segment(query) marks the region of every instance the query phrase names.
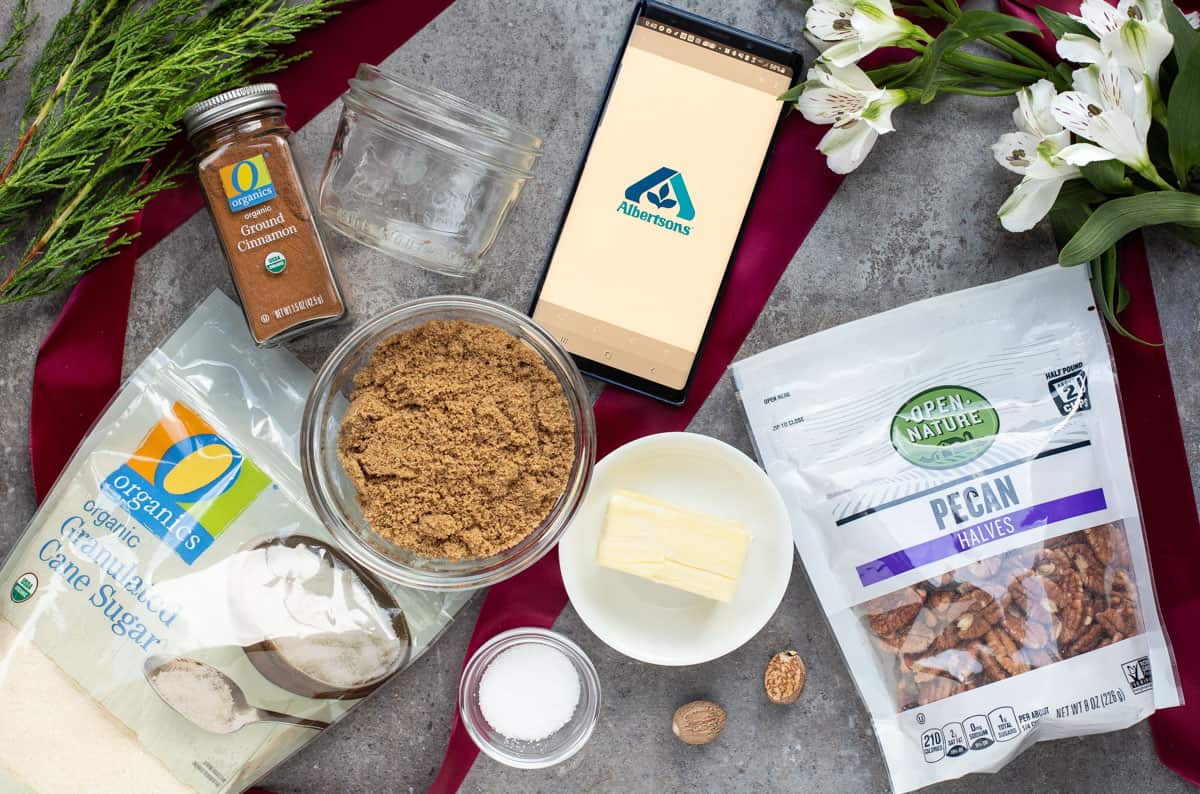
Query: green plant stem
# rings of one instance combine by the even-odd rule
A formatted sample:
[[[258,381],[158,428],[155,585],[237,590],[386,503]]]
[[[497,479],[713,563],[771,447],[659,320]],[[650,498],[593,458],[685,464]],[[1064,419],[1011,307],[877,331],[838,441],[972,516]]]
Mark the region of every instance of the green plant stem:
[[[940,86],[937,90],[941,93],[947,93],[989,97],[1002,96],[1010,96],[1015,94],[1025,86],[1018,85],[1013,87],[992,89],[975,89],[958,86]]]
[[[1043,72],[1046,77],[1057,85],[1061,80],[1061,76],[1049,62],[1033,50],[1010,38],[1006,35],[986,36],[982,40],[1030,66]]]
[[[1004,35],[985,36],[980,40],[1020,61],[1029,68],[1035,70],[1038,75],[1047,77],[1062,89],[1062,78],[1051,64],[1033,50]],[[936,0],[922,0],[923,4],[935,15],[952,24],[961,16],[961,11],[951,0],[947,0],[944,6]]]
[[[868,75],[874,84],[883,87],[887,87],[905,79],[918,69],[921,63],[920,58],[913,58],[902,63],[891,64],[868,71]]]
[[[954,22],[961,13],[953,13],[948,9],[936,0],[922,0],[923,4],[936,16],[948,22]]]
[[[954,51],[946,54],[943,59],[948,63],[968,70],[972,68],[981,73],[999,77],[1023,79],[1026,83],[1031,79],[1037,79],[1044,76],[1040,70],[991,58],[958,51]]]
[[[54,88],[22,134],[0,171],[0,187],[6,182],[18,160],[42,122],[48,117],[62,93],[69,84],[75,69],[78,65],[82,56],[87,50],[87,44],[102,24],[106,22],[109,14],[116,6],[118,0],[110,0],[102,11],[94,15],[88,29],[76,50],[75,55],[63,70]]]
[[[1045,75],[1041,70],[1026,66],[957,50],[945,53],[942,60],[965,71],[1003,78],[1026,84]],[[909,43],[910,48],[922,53],[934,40],[927,32],[917,27],[917,39]]]
[[[29,248],[18,267],[14,269],[13,274],[19,272],[37,257],[43,248],[53,237],[56,233],[66,225],[75,211],[92,192],[101,181],[110,175],[102,168],[96,171],[78,190],[69,202],[59,210],[55,212],[53,217],[43,233]],[[135,136],[136,131],[130,131],[115,148],[118,152],[123,150]],[[4,286],[0,285],[0,293]]]
[[[1168,117],[1168,110],[1167,106],[1160,97],[1155,97],[1151,107],[1152,119],[1165,128],[1169,128]]]
[[[1144,169],[1138,169],[1138,173],[1143,177],[1161,189],[1161,190],[1175,192],[1176,188],[1164,180],[1152,163]]]

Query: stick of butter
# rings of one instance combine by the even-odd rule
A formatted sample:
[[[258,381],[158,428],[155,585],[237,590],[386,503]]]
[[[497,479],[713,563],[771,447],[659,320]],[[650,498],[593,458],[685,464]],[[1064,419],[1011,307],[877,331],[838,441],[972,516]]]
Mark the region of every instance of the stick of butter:
[[[597,548],[596,561],[599,565],[634,575],[722,602],[728,602],[733,598],[751,538],[741,522],[716,518],[626,490],[617,490],[611,497],[601,538]]]

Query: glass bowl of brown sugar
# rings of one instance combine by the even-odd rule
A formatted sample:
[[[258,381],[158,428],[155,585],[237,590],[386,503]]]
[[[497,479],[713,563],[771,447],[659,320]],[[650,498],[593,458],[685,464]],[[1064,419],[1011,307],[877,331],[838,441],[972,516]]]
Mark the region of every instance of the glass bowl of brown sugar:
[[[585,383],[570,356],[551,335],[526,316],[496,302],[465,296],[440,296],[407,302],[360,325],[333,351],[317,375],[302,419],[300,459],[304,480],[315,510],[344,550],[356,562],[386,580],[421,589],[464,590],[487,586],[511,577],[538,561],[555,545],[578,509],[591,478],[596,443],[594,419]]]

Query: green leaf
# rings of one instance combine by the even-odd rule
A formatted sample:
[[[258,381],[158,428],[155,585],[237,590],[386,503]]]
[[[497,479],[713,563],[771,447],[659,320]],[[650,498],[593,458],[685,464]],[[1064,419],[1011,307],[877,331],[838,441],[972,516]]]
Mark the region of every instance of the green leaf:
[[[987,11],[973,7],[971,11],[966,11],[943,31],[924,52],[922,68],[916,81],[922,90],[920,97],[922,104],[930,103],[937,94],[938,74],[943,58],[966,43],[988,36],[1016,33],[1042,35],[1042,30],[1032,23],[994,11]]]
[[[788,90],[777,97],[777,101],[792,103],[796,102],[807,86],[807,82],[802,82],[792,87]]]
[[[1193,29],[1181,10],[1171,0],[1163,0],[1162,6],[1168,28],[1174,39],[1173,52],[1181,74],[1195,49],[1200,45],[1200,31]]]
[[[1126,166],[1116,159],[1105,161],[1093,162],[1081,167],[1081,172],[1087,181],[1102,193],[1119,195],[1127,193],[1132,186],[1132,182],[1126,175]]]
[[[1114,245],[1105,251],[1091,263],[1093,291],[1102,312],[1112,327],[1120,334],[1134,340],[1145,343],[1122,325],[1116,316],[1129,304],[1129,294],[1119,280],[1119,260],[1117,250]]]
[[[1061,264],[1076,264],[1090,261],[1098,257],[1131,231],[1149,225],[1175,223],[1189,227],[1200,228],[1200,196],[1175,191],[1169,192],[1153,192],[1113,199],[1099,206],[1062,249],[1058,258]]]
[[[951,27],[966,33],[972,38],[981,38],[987,36],[1018,32],[1041,36],[1041,30],[1033,23],[1002,13],[979,9],[967,10],[955,21]]]
[[[1110,197],[1095,188],[1092,183],[1085,179],[1075,179],[1064,183],[1052,209],[1065,209],[1069,207],[1088,207],[1093,204],[1101,203]],[[1059,243],[1064,244],[1078,229],[1077,225]],[[1083,225],[1081,220],[1078,225]]]
[[[1038,16],[1054,36],[1057,39],[1068,33],[1072,33],[1094,37],[1090,30],[1084,25],[1068,15],[1043,6],[1037,6],[1036,11]]]
[[[1014,32],[1030,33],[1041,36],[1041,31],[1036,25],[1006,14],[980,9],[964,11],[958,19],[944,30],[925,51],[921,69],[915,83],[922,88],[921,102],[925,104],[931,101],[937,93],[937,80],[942,58],[970,41],[990,36]]]
[[[903,16],[908,17],[931,18],[940,16],[928,7],[923,5],[915,5],[896,2],[892,4],[896,11],[902,12]]]
[[[1183,62],[1181,70],[1171,89],[1167,110],[1168,118],[1167,122],[1169,141],[1168,149],[1171,163],[1181,187],[1188,189],[1193,171],[1200,163],[1200,57],[1190,57]]]
[[[1057,203],[1049,214],[1049,218],[1057,245],[1061,247],[1071,239],[1087,221],[1091,213],[1085,205],[1079,204],[1065,204],[1060,207]],[[1060,201],[1063,196],[1060,192]]]

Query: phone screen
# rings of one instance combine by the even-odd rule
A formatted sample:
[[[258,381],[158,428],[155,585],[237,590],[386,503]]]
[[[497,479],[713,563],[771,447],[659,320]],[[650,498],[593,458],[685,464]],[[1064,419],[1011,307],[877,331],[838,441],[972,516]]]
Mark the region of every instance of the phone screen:
[[[634,25],[545,276],[533,316],[573,354],[671,390],[682,390],[688,381],[781,112],[778,96],[793,82],[793,68],[643,16]]]

